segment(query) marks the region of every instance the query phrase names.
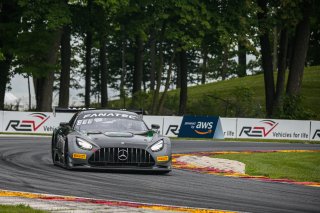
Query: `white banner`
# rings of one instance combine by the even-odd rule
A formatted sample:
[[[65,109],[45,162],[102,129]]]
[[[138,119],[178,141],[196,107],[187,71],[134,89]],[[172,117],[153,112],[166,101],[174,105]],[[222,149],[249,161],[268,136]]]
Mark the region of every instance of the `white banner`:
[[[310,140],[310,121],[287,120],[269,119],[250,119],[238,118],[237,127],[237,138],[253,138],[278,139],[301,140]]]
[[[222,129],[224,133],[224,138],[236,138],[237,134],[237,118],[220,118],[221,126],[222,124]]]
[[[3,117],[3,121],[2,132],[6,132],[29,133],[50,133],[58,126],[60,122],[68,122],[71,118],[73,114],[67,113],[58,113],[55,118],[52,113],[34,112],[20,112],[8,111],[4,111]]]
[[[178,137],[179,131],[183,117],[181,116],[164,116],[163,135],[170,137]]]
[[[310,136],[310,140],[319,141],[320,141],[320,121],[311,121],[311,127]]]
[[[0,111],[0,131],[3,132],[3,124],[4,118],[3,120],[4,112],[5,111]]]

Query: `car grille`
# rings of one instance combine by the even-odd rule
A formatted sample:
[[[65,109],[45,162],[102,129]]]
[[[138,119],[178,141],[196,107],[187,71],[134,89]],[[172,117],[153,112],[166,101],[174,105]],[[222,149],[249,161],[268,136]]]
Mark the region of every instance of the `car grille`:
[[[90,157],[89,162],[89,164],[93,166],[100,166],[113,167],[111,166],[117,167],[121,166],[128,167],[150,167],[152,166],[156,163],[150,153],[143,149],[135,148],[102,148],[98,150]]]

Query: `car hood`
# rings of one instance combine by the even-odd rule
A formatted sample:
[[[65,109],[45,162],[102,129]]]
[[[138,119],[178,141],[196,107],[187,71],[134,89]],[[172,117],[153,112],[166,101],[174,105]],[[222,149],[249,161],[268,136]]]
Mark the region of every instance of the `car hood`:
[[[138,148],[144,148],[144,149],[150,145],[151,144],[159,140],[160,138],[157,133],[152,136],[149,136],[145,134],[137,134],[118,132],[107,132],[109,133],[99,134],[80,134],[85,138],[83,139],[88,139],[100,147],[117,147]]]

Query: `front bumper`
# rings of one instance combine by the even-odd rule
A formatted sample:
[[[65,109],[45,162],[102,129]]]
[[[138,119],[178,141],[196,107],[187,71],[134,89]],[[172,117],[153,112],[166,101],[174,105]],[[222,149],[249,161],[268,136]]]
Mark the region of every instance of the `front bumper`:
[[[88,169],[100,169],[123,170],[160,171],[171,171],[171,151],[168,147],[158,152],[153,152],[150,150],[142,148],[130,147],[107,147],[91,150],[91,151],[79,149],[77,146],[74,151],[69,152],[70,159],[69,160],[71,168]]]

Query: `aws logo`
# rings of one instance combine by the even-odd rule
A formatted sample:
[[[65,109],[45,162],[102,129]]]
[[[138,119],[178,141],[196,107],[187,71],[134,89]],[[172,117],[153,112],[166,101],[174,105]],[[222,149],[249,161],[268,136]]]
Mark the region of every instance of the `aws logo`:
[[[212,130],[214,122],[206,122],[198,121],[196,124],[195,129],[194,127],[194,132],[200,135],[203,135],[210,134],[214,131]]]
[[[240,137],[243,133],[244,134],[250,137],[265,137],[271,133],[272,131],[279,123],[277,123],[271,120],[263,120],[259,122],[260,124],[256,126],[244,126],[241,131],[239,135]]]
[[[38,130],[50,117],[45,114],[41,113],[33,113],[29,115],[32,118],[25,120],[10,120],[6,128],[6,132],[10,128],[14,129],[16,131],[27,131],[34,132]]]

